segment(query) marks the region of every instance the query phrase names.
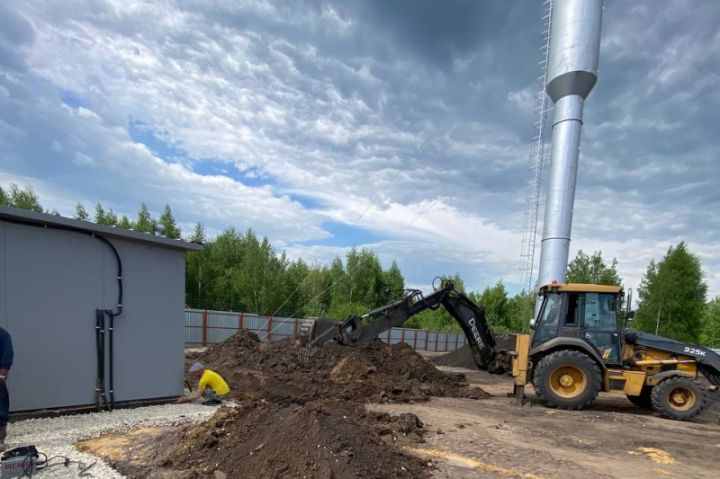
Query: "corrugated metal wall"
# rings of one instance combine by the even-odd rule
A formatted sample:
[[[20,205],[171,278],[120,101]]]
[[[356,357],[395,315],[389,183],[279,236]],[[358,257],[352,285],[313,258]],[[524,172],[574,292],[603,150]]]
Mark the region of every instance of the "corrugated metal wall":
[[[100,241],[84,234],[22,225],[0,221],[0,324],[12,334],[15,351],[15,362],[8,381],[12,411],[94,404],[96,373],[95,308],[115,308],[117,296],[116,263],[110,249]],[[115,400],[120,401],[165,397],[182,394],[183,364],[184,252],[177,250],[113,238],[113,242],[123,261],[124,311],[115,321]]]
[[[303,319],[263,316],[247,313],[194,309],[185,309],[185,341],[186,347],[196,347],[221,342],[233,335],[240,329],[246,329],[256,333],[263,340],[279,340],[297,335],[302,324]],[[430,332],[423,330],[404,328],[394,328],[380,336],[382,340],[390,344],[404,342],[418,350],[437,351],[452,351],[461,347],[466,343],[465,335],[458,333]]]

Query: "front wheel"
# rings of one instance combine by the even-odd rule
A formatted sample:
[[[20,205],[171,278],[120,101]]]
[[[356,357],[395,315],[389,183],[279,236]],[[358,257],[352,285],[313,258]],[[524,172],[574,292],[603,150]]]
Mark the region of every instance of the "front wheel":
[[[707,391],[698,381],[686,376],[672,376],[658,383],[653,389],[651,396],[653,407],[664,416],[671,419],[680,420],[690,420],[699,414],[705,406],[707,401]]]
[[[602,373],[597,364],[588,356],[580,351],[572,350],[562,350],[550,354],[542,358],[535,370],[533,381],[538,396],[549,406],[564,409],[581,409],[591,404],[597,396],[602,386]]]

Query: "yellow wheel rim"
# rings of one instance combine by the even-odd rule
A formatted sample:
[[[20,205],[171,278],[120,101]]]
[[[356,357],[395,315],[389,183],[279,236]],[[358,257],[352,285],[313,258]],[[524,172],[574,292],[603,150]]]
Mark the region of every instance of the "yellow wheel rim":
[[[692,390],[682,387],[675,387],[670,393],[668,399],[669,405],[674,409],[680,411],[686,411],[692,408],[697,400],[695,394]]]
[[[564,398],[575,398],[582,394],[587,389],[587,377],[581,369],[573,366],[561,366],[554,370],[550,377],[550,387],[557,396]]]

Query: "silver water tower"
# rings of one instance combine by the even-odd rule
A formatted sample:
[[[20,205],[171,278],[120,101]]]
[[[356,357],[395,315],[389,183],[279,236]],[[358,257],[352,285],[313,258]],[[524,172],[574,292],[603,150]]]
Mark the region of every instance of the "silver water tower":
[[[597,81],[598,62],[603,4],[603,0],[554,0],[552,6],[550,41],[546,90],[555,106],[552,135],[551,162],[542,240],[538,282],[537,286],[565,281],[569,250],[583,116],[583,108],[585,100]]]

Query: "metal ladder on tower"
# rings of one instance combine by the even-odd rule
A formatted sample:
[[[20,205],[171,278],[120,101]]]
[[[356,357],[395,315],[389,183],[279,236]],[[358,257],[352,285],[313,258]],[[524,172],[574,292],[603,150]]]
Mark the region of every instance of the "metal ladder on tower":
[[[529,158],[528,175],[528,181],[526,193],[526,209],[523,220],[523,230],[520,267],[521,275],[521,283],[526,292],[530,292],[534,290],[533,280],[535,269],[535,255],[539,230],[539,218],[542,207],[543,173],[544,166],[547,162],[546,138],[549,114],[552,108],[548,108],[548,98],[545,90],[550,42],[550,32],[553,0],[544,0],[544,15],[542,19],[544,25],[543,34],[543,44],[540,49],[541,59],[538,63],[543,72],[536,80],[537,87],[536,91],[534,113],[537,117],[533,125],[534,131]]]

